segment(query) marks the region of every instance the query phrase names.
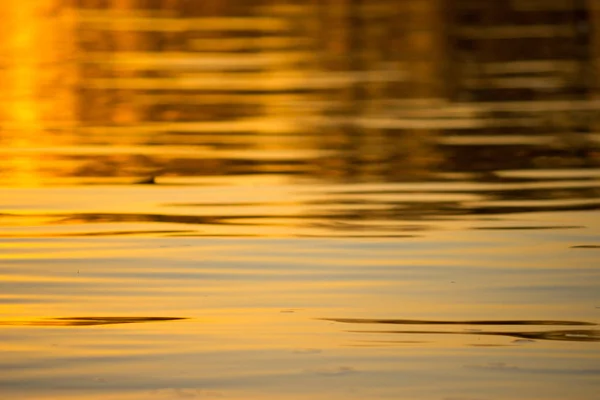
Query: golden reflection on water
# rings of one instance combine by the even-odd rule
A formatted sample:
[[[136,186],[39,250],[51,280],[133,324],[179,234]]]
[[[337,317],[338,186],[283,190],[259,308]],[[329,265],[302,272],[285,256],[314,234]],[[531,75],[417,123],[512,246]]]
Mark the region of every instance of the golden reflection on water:
[[[596,23],[592,9],[565,8],[553,18],[540,13],[538,30],[510,24],[523,10],[491,17],[488,25],[474,24],[482,10],[457,3],[450,15],[441,2],[394,4],[381,0],[370,5],[354,3],[309,4],[227,5],[214,9],[174,2],[140,10],[136,2],[117,2],[100,8],[84,2],[77,7],[58,1],[40,5],[11,3],[2,9],[9,24],[2,29],[7,57],[0,78],[3,83],[2,156],[7,159],[0,176],[3,184],[26,186],[66,182],[109,182],[116,177],[131,178],[130,183],[149,177],[220,176],[278,173],[293,182],[306,177],[326,181],[404,181],[440,178],[439,172],[470,172],[469,181],[497,178],[496,170],[519,168],[598,167],[597,102],[584,72],[594,66],[591,53],[597,37],[589,27]],[[535,41],[509,51],[510,57],[494,51],[496,39],[518,38],[522,34]],[[546,46],[553,34],[583,52],[579,55]],[[550,88],[535,87],[536,79],[562,82]],[[459,28],[448,37],[444,25]],[[398,21],[417,21],[398,28]],[[548,48],[541,60],[537,48]]]
[[[260,399],[354,399],[485,400],[499,396],[513,399],[596,400],[598,373],[598,263],[600,175],[597,86],[599,11],[594,2],[469,2],[449,0],[279,2],[215,1],[49,1],[3,2],[0,11],[0,201],[0,397],[24,399],[163,399],[198,398]]]

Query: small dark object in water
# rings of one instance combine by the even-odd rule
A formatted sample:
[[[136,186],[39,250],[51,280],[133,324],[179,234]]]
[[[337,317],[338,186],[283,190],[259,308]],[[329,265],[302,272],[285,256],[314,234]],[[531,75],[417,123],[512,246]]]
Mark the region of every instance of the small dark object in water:
[[[150,176],[150,177],[134,182],[134,184],[156,184],[156,177],[154,176]]]

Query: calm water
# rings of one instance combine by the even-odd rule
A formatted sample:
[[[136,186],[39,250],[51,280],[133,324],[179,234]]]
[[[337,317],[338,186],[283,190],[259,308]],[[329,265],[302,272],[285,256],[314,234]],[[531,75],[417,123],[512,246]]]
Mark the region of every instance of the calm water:
[[[580,80],[582,59],[561,61],[581,39],[548,49],[535,42],[517,58],[492,60],[483,43],[474,46],[480,59],[442,58],[434,8],[409,8],[402,12],[431,13],[409,28],[421,33],[412,39],[394,23],[389,2],[377,2],[384,12],[347,26],[335,18],[348,10],[289,4],[255,11],[217,9],[187,18],[170,11],[85,9],[74,13],[59,7],[41,17],[26,5],[2,8],[16,24],[2,33],[14,62],[3,60],[0,135],[0,398],[34,400],[93,399],[111,400],[224,399],[596,400],[600,389],[600,146],[598,104],[591,92],[571,92],[570,73]],[[538,30],[491,30],[484,35],[545,40],[548,25]],[[379,49],[356,59],[351,32],[359,32],[365,50]],[[435,68],[440,63],[465,73],[459,80]],[[320,38],[318,26],[326,22],[334,38]],[[433,89],[431,83],[452,86],[455,94]],[[298,15],[314,24],[298,29]],[[457,30],[474,36],[482,26]],[[386,52],[387,46],[404,46],[404,52]],[[69,42],[73,30],[82,43]],[[576,34],[564,27],[550,32]],[[543,61],[534,52],[546,48]]]

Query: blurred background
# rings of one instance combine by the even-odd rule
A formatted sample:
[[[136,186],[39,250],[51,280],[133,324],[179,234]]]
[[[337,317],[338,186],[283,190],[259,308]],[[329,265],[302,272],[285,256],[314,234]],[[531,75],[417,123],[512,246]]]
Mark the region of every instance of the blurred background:
[[[116,183],[178,183],[184,178],[270,177],[280,183],[499,182],[563,178],[587,179],[600,177],[599,90],[600,2],[593,0],[286,0],[63,0],[9,1],[0,4],[0,184],[7,186]],[[564,186],[543,192],[542,198],[585,198],[584,208],[597,207],[598,185]],[[536,197],[535,191],[511,191],[513,197]]]

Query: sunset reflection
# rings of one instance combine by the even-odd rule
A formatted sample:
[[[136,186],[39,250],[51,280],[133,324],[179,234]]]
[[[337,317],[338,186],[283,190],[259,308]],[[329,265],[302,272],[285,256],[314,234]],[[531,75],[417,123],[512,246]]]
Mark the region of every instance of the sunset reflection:
[[[268,399],[561,400],[596,400],[599,332],[600,151],[598,82],[600,3],[593,1],[531,0],[493,1],[449,0],[201,0],[8,0],[0,4],[0,268],[0,398],[26,400],[170,400],[186,398]]]

